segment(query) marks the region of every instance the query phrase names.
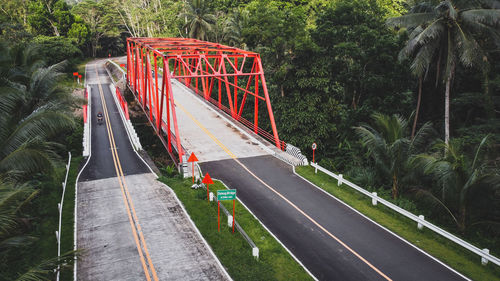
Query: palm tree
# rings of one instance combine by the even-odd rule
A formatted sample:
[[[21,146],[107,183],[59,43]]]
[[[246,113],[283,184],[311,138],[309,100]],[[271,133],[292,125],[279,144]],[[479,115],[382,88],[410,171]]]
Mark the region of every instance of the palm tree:
[[[242,8],[235,8],[226,21],[224,29],[225,38],[228,44],[239,48],[246,49],[246,45],[243,41],[242,31],[247,15]]]
[[[408,136],[408,121],[397,115],[388,116],[380,113],[376,113],[372,115],[374,123],[374,127],[363,125],[355,128],[357,134],[360,138],[362,143],[368,150],[369,154],[375,163],[375,168],[382,178],[391,178],[392,184],[392,196],[395,200],[399,196],[401,183],[409,184],[410,177],[412,176],[409,167],[409,160],[411,156],[417,153],[420,148],[424,145],[431,130],[431,123],[426,123],[421,127],[413,138]]]
[[[4,181],[0,181],[0,261],[4,261],[9,253],[17,248],[29,245],[36,240],[35,238],[24,234],[22,221],[18,214],[23,205],[32,200],[38,192],[28,185],[24,184],[16,186],[12,183],[8,183]]]
[[[467,211],[469,207],[483,193],[479,191],[489,190],[493,193],[500,191],[500,176],[487,166],[486,155],[483,150],[489,136],[485,136],[476,149],[472,159],[465,155],[457,141],[452,141],[447,144],[441,141],[435,145],[436,154],[422,154],[417,156],[412,162],[423,169],[425,173],[433,176],[437,181],[439,185],[441,194],[440,198],[435,196],[428,190],[419,189],[418,194],[423,195],[431,199],[446,210],[461,232],[465,231],[467,224]],[[446,151],[443,157],[443,147]]]
[[[418,12],[399,17],[388,19],[388,25],[406,28],[412,32],[410,39],[403,50],[408,56],[415,57],[421,56],[422,61],[428,62],[437,57],[437,73],[441,75],[441,60],[445,57],[444,68],[442,75],[446,85],[445,94],[445,143],[449,142],[450,135],[449,122],[449,106],[452,83],[457,65],[460,63],[467,67],[482,65],[483,51],[478,43],[478,36],[486,34],[495,38],[497,43],[500,36],[497,26],[500,22],[500,10],[483,8],[483,1],[453,0],[437,1],[423,2],[418,4],[414,7]]]
[[[68,112],[74,102],[73,98],[58,85],[62,64],[51,66],[47,68],[39,68],[31,73],[26,66],[20,65],[11,57],[4,60],[0,66],[0,71],[4,73],[6,68],[10,68],[9,75],[0,80],[1,91],[0,92],[0,176],[17,176],[21,174],[27,175],[38,172],[50,170],[54,164],[54,160],[58,158],[55,151],[59,145],[48,141],[49,139],[73,127],[74,123],[73,119]]]
[[[35,46],[24,48],[18,46],[10,47],[5,44],[0,44],[0,261],[1,267],[8,267],[16,250],[22,247],[26,247],[37,241],[35,237],[27,235],[28,228],[27,221],[22,214],[23,207],[34,199],[39,192],[28,183],[22,183],[36,172],[51,172],[58,158],[56,151],[60,145],[49,141],[55,136],[72,128],[74,122],[70,111],[75,102],[71,95],[59,86],[63,63],[44,68],[44,63],[37,54]],[[55,258],[43,261],[26,272],[20,272],[16,280],[52,280],[54,270],[58,265],[66,263],[72,259],[74,253],[69,253],[61,258]]]
[[[216,17],[210,13],[209,7],[204,0],[192,0],[186,2],[187,6],[187,11],[179,16],[184,17],[188,20],[187,21],[184,27],[187,31],[189,37],[201,40],[206,40],[209,32],[212,28],[212,24],[216,23]]]
[[[17,250],[28,247],[36,243],[37,238],[26,234],[28,229],[26,219],[20,215],[22,209],[40,193],[27,183],[19,184],[0,180],[0,260],[1,268],[9,265],[10,260]],[[63,269],[71,265],[74,258],[75,252],[71,251],[60,256],[42,261],[29,269],[25,272],[19,272],[15,280],[52,280],[55,274],[54,269],[59,267]]]

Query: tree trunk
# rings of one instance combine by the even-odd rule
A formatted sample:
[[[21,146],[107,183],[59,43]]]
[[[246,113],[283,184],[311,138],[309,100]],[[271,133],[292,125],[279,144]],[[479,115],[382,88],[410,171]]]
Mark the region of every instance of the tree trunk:
[[[437,65],[436,74],[435,88],[437,88],[439,80],[440,70],[441,58],[442,54],[442,50],[440,47],[439,52]]]
[[[57,27],[53,21],[49,20],[49,22],[51,25],[53,29],[54,33],[55,36],[58,37],[60,36],[60,32],[59,32]]]
[[[445,96],[445,143],[447,144],[449,143],[450,135],[450,97],[451,85],[454,74],[455,66],[453,61],[450,70],[450,72],[447,78]]]
[[[420,76],[419,79],[419,86],[418,93],[417,104],[416,108],[414,121],[412,129],[411,138],[413,139],[415,135],[416,128],[419,112],[421,100],[422,88],[422,76]]]
[[[397,199],[398,197],[398,185],[397,176],[394,172],[393,177],[392,195],[393,199]]]

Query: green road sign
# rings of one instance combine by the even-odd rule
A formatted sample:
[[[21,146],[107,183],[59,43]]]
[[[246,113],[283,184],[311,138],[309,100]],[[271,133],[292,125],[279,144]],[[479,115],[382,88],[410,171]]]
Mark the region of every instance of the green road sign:
[[[228,190],[218,190],[217,193],[217,200],[220,201],[228,200],[232,200],[236,199],[236,191],[235,189],[232,189]]]

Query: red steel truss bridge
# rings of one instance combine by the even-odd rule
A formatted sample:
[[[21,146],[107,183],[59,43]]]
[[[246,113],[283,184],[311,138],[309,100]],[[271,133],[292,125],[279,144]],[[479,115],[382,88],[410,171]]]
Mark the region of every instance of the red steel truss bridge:
[[[215,43],[186,38],[127,38],[127,83],[153,125],[155,130],[173,159],[182,162],[182,156],[185,152],[182,147],[174,103],[172,88],[173,79],[181,82],[206,100],[249,128],[255,133],[263,137],[274,144],[278,148],[284,150],[287,145],[279,139],[260,56],[256,53]],[[259,127],[259,102],[265,103],[268,112],[264,112],[271,126],[273,132],[269,132]],[[172,147],[177,151],[177,158],[173,153]]]

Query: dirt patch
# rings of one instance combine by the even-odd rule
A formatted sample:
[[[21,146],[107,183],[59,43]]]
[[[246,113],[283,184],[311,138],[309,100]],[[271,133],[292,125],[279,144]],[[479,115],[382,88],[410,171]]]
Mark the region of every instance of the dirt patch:
[[[76,102],[78,105],[82,105],[87,104],[87,100],[85,98],[85,89],[83,89],[77,88],[79,89],[74,89],[72,93],[73,96],[76,100]],[[83,114],[83,110],[82,106],[78,106],[77,108],[76,106],[73,112],[73,115],[78,118],[82,118]]]

